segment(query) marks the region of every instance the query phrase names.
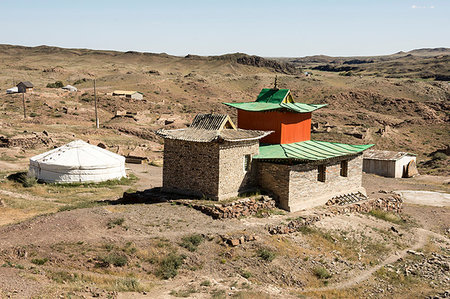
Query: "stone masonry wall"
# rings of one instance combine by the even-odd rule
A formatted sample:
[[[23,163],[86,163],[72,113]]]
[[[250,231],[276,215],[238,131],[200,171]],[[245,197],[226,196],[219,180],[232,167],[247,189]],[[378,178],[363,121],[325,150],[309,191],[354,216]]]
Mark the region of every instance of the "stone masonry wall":
[[[325,182],[318,181],[318,166],[321,162],[295,165],[291,167],[289,187],[289,211],[295,211],[325,204],[331,198],[338,195],[359,192],[365,194],[365,190],[362,186],[362,154],[355,157],[337,158],[326,162],[326,177]],[[341,167],[340,163],[343,159],[348,161],[348,173],[347,177],[340,176],[340,171]]]
[[[205,196],[217,199],[219,187],[219,147],[218,143],[189,142],[185,141],[166,139],[164,146],[163,179],[163,190],[167,192],[173,192],[198,196]]]
[[[266,162],[262,162],[258,161],[256,164],[259,188],[267,192],[273,196],[277,201],[279,207],[286,210],[289,210],[289,180],[290,166],[288,165],[278,164]]]
[[[244,157],[249,154],[252,156],[259,154],[259,143],[257,139],[253,141],[243,142],[227,142],[220,144],[219,161],[219,187],[218,194],[219,200],[236,196],[240,193],[254,190],[256,187],[256,173],[254,163],[251,163],[250,170],[246,171],[244,169]]]

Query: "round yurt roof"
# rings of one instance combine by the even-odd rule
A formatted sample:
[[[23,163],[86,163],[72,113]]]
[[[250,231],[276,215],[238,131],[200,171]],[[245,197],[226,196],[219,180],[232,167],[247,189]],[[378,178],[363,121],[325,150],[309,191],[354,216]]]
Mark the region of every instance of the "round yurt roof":
[[[30,158],[30,164],[38,164],[41,166],[51,166],[56,168],[75,169],[102,169],[116,167],[123,165],[125,161],[124,157],[94,145],[89,144],[81,140],[76,140],[58,148],[49,151]]]

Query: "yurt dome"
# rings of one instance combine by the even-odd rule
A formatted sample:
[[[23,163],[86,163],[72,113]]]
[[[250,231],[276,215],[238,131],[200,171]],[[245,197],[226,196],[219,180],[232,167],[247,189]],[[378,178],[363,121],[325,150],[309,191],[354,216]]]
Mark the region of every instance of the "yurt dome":
[[[119,179],[126,176],[125,167],[125,159],[124,157],[94,145],[89,144],[81,140],[76,140],[63,146],[35,156],[30,158],[29,175],[37,178],[38,180],[51,183],[55,182],[60,183],[83,182],[99,182],[114,179]]]

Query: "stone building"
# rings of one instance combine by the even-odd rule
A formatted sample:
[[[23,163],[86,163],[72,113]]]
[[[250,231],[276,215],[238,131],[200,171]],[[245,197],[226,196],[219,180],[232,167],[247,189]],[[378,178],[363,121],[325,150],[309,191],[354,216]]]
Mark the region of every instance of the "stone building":
[[[164,152],[163,190],[212,198],[221,200],[255,189],[262,190],[272,195],[277,201],[279,207],[288,211],[295,211],[325,204],[328,200],[342,196],[356,199],[365,197],[366,193],[362,185],[362,153],[373,145],[356,145],[310,140],[311,116],[313,111],[326,105],[295,103],[289,89],[273,89],[263,89],[255,102],[224,104],[238,109],[238,124],[237,128],[227,115],[201,114],[197,115],[189,128],[174,130],[160,130],[156,133],[165,139]]]
[[[362,186],[362,152],[373,145],[356,145],[310,140],[311,120],[312,112],[327,105],[319,104],[308,104],[296,102],[288,89],[271,88],[273,89],[263,89],[254,102],[236,103],[223,103],[238,110],[238,128],[265,130],[270,130],[276,132],[261,140],[260,153],[254,157],[258,188],[267,192],[277,199],[279,207],[289,211],[295,211],[325,204],[330,199],[344,195],[353,196],[357,198],[363,197],[367,194]]]
[[[210,114],[200,114],[195,117],[190,127],[176,130],[160,130],[156,133],[165,139],[164,146],[163,181],[163,191],[206,197],[219,200],[236,196],[241,193],[257,189],[256,170],[252,163],[252,158],[259,153],[259,140],[272,132],[237,129],[228,115]]]

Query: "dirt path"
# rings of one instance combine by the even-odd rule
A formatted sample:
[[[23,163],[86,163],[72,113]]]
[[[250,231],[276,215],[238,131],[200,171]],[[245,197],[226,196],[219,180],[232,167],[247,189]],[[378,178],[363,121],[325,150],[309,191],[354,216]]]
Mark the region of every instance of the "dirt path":
[[[363,282],[368,279],[377,271],[388,264],[391,264],[406,256],[409,250],[417,250],[423,247],[426,243],[429,237],[431,236],[446,242],[448,246],[450,244],[450,240],[444,236],[428,230],[419,228],[415,229],[417,238],[417,242],[412,246],[399,252],[394,253],[389,256],[379,264],[371,268],[358,273],[354,273],[350,279],[326,287],[318,288],[311,288],[303,290],[303,292],[327,291],[332,290],[337,290],[352,287]]]

